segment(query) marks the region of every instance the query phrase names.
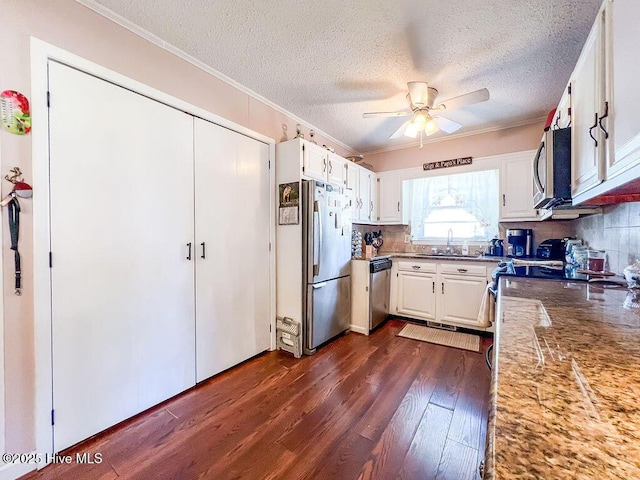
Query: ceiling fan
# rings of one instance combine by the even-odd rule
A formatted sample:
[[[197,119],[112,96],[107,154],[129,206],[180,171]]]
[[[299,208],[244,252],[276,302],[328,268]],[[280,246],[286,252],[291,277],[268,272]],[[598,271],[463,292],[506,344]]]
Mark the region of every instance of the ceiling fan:
[[[422,148],[423,133],[429,136],[441,130],[447,133],[452,133],[458,130],[462,125],[438,114],[442,111],[450,111],[457,108],[489,100],[489,91],[485,88],[481,89],[449,99],[435,104],[438,91],[424,82],[407,82],[409,92],[406,97],[409,103],[410,110],[404,110],[392,112],[371,112],[363,114],[363,118],[378,117],[403,117],[413,115],[413,118],[406,122],[389,137],[394,140],[404,135],[416,139],[420,134],[420,148]]]

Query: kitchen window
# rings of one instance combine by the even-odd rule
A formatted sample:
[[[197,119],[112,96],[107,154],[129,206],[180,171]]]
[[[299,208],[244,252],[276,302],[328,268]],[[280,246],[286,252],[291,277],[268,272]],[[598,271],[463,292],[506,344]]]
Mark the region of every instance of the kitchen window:
[[[446,241],[450,229],[455,241],[484,241],[498,235],[499,201],[499,170],[495,169],[450,175],[443,175],[404,181],[405,204],[408,211],[412,241],[437,242]]]

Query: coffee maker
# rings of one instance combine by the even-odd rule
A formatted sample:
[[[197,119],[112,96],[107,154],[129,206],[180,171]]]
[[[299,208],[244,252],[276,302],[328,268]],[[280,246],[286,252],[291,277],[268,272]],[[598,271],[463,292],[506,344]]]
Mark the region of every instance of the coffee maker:
[[[533,233],[531,229],[506,229],[507,242],[512,246],[512,253],[508,256],[517,257],[533,257]]]

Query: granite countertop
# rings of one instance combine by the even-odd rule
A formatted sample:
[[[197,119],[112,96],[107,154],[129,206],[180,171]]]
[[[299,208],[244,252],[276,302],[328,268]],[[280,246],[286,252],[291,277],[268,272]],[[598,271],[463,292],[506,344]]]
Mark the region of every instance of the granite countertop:
[[[485,479],[640,479],[640,307],[640,293],[623,288],[605,288],[582,282],[501,277],[499,287],[494,368],[492,372],[491,399]]]

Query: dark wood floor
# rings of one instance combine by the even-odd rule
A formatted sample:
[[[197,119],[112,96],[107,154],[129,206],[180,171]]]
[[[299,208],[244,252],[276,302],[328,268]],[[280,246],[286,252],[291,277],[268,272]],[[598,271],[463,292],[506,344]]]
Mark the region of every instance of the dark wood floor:
[[[462,480],[478,478],[478,464],[483,458],[488,404],[489,374],[483,355],[394,336],[405,323],[398,320],[391,320],[368,337],[353,333],[347,334],[319,350],[316,355],[298,360],[283,352],[266,353],[201,384],[195,388],[64,452],[73,456],[77,453],[101,454],[103,462],[95,465],[52,465],[24,479],[224,479],[437,479]],[[484,338],[482,352],[490,342]]]

